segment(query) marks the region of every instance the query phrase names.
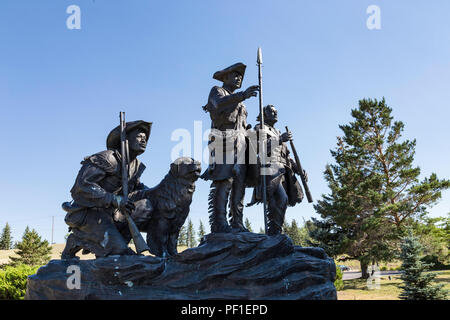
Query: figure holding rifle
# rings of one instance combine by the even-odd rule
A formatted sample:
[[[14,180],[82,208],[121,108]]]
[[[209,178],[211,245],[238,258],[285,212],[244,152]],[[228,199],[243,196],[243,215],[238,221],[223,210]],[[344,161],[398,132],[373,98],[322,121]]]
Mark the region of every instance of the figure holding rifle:
[[[262,182],[264,177],[266,184],[267,218],[267,229],[266,233],[269,235],[276,235],[281,233],[285,215],[288,206],[294,206],[302,201],[304,197],[302,188],[296,178],[295,174],[303,175],[307,183],[307,176],[306,172],[298,167],[295,161],[290,158],[286,142],[292,140],[292,134],[289,132],[282,133],[273,126],[278,120],[278,113],[276,108],[272,105],[268,105],[263,108],[264,132],[259,124],[255,128],[256,132],[261,132],[259,139],[265,139],[267,145],[266,162],[266,175],[260,175],[260,182],[254,189],[252,200],[247,206],[251,206],[255,204],[263,201],[263,197],[264,187]],[[256,120],[261,122],[261,114]]]
[[[148,249],[130,216],[135,207],[134,202],[146,198],[149,188],[140,182],[140,177],[146,167],[136,158],[145,152],[152,123],[140,120],[126,123],[121,113],[121,124],[111,131],[107,138],[107,150],[85,157],[71,192],[73,201],[63,203],[62,207],[67,213],[65,219],[71,232],[67,240],[65,249],[62,253],[62,259],[75,258],[75,254],[83,248],[83,253],[93,252],[97,257],[103,257],[111,255],[130,255],[135,254],[128,246],[130,239],[134,240],[138,253]]]

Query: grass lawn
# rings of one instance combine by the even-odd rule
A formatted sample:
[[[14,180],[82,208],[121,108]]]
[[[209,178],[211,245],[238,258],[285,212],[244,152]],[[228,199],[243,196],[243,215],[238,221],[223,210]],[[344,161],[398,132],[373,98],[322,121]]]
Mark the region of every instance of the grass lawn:
[[[398,297],[401,291],[399,286],[404,282],[400,279],[400,275],[393,275],[389,281],[388,276],[382,276],[380,279],[380,289],[369,289],[367,286],[367,281],[362,279],[346,280],[344,282],[344,289],[338,292],[338,300],[399,300]],[[435,283],[444,284],[444,289],[450,290],[450,270],[446,270],[444,271],[435,271],[439,274],[435,279]],[[375,281],[373,281],[373,285],[376,285]]]

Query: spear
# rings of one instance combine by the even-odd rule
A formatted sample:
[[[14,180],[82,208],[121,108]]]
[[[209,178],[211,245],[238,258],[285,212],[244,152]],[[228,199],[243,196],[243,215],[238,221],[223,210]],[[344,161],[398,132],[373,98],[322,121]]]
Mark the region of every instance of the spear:
[[[265,169],[265,155],[266,153],[264,141],[264,131],[265,127],[264,122],[263,103],[262,86],[262,53],[261,48],[258,48],[257,55],[258,74],[259,86],[259,98],[260,120],[260,129],[261,127],[260,141],[259,156],[260,160],[261,168],[260,172],[262,173],[262,199],[263,203],[264,217],[265,233],[267,234],[267,210],[266,187],[266,182],[265,171],[262,170],[263,166]]]

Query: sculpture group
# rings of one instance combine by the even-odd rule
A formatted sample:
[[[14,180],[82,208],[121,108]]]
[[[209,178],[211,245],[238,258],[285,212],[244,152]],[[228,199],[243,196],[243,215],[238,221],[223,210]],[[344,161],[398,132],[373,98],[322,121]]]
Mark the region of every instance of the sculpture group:
[[[307,177],[298,160],[292,160],[286,143],[293,140],[290,131],[282,133],[274,127],[278,119],[277,109],[272,105],[262,106],[261,83],[240,91],[246,68],[243,63],[237,63],[215,73],[212,77],[223,84],[213,87],[209,94],[207,103],[203,108],[211,117],[211,133],[209,137],[210,163],[201,175],[201,163],[189,157],[180,157],[172,163],[166,176],[156,187],[149,188],[139,180],[146,166],[137,158],[145,152],[150,136],[152,123],[141,120],[126,122],[121,112],[121,124],[113,129],[106,138],[106,150],[84,158],[71,193],[73,200],[63,204],[70,233],[62,255],[62,259],[73,259],[81,249],[84,253],[93,253],[97,258],[115,255],[136,255],[128,246],[132,238],[138,254],[146,250],[160,258],[176,255],[179,232],[188,216],[196,181],[199,177],[212,182],[208,200],[210,229],[212,233],[233,233],[248,232],[243,223],[244,197],[247,187],[253,188],[252,200],[248,206],[263,202],[266,232],[270,237],[281,233],[287,207],[295,205],[303,200],[305,194],[295,175],[300,175],[309,201],[311,202],[306,183]],[[244,101],[260,94],[260,113],[255,127],[247,123],[247,112]],[[147,240],[143,240],[139,232],[146,232]]]

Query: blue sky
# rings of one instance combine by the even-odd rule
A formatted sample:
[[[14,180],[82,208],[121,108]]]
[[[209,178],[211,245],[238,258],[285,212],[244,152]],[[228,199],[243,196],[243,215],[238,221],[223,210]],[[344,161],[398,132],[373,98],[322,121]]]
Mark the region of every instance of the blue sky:
[[[12,227],[14,240],[19,240],[26,226],[34,227],[44,238],[51,240],[51,216],[55,217],[55,242],[62,242],[67,231],[60,203],[70,200],[70,191],[83,157],[105,149],[106,134],[119,122],[119,111],[125,111],[128,120],[141,119],[154,122],[147,152],[140,158],[148,167],[141,180],[149,186],[155,186],[168,171],[172,148],[178,143],[170,138],[175,129],[185,129],[193,133],[195,121],[201,121],[204,132],[210,125],[209,117],[202,110],[211,87],[219,83],[211,78],[214,72],[237,62],[248,64],[243,87],[257,84],[256,50],[262,46],[264,65],[264,103],[276,105],[279,111],[279,129],[289,126],[294,135],[296,147],[310,179],[309,185],[315,200],[328,191],[322,174],[326,164],[332,162],[329,150],[335,147],[336,137],[341,134],[338,125],[351,121],[350,112],[362,98],[386,98],[395,118],[405,123],[404,138],[417,138],[416,163],[422,170],[422,177],[436,172],[440,178],[450,178],[449,82],[450,78],[450,2],[445,0],[419,1],[348,0],[344,1],[217,1],[213,0],[179,1],[46,0],[41,1],[5,0],[0,2],[0,93],[2,150],[0,160],[0,228],[8,221]],[[197,227],[200,219],[207,225],[207,196],[210,182],[199,180],[189,216]],[[316,215],[311,204],[303,203],[287,211],[287,220],[301,221]],[[81,8],[81,30],[70,30],[66,27],[67,7],[74,4]],[[381,30],[368,30],[366,8],[374,4],[381,8]],[[450,212],[450,192],[446,191],[439,204],[430,210],[431,216],[443,216]],[[263,226],[262,208],[257,207],[244,210],[256,231]],[[249,123],[255,124],[258,111],[258,99],[246,100]],[[247,189],[246,201],[250,199],[251,190]]]

